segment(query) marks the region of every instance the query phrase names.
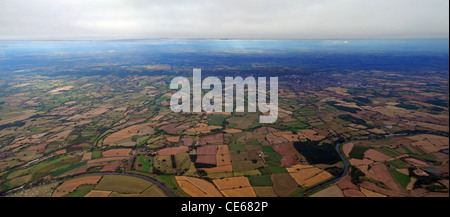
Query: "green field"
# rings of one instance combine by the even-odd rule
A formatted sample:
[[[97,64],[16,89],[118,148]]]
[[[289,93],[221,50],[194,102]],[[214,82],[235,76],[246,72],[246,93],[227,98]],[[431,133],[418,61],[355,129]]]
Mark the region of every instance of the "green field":
[[[256,145],[256,146],[260,145],[260,142],[257,140],[253,140],[251,141],[247,144],[252,145]]]
[[[281,163],[282,156],[278,153],[274,151],[272,147],[268,146],[264,146],[263,145],[262,150],[268,157],[265,158],[266,162],[267,163],[272,165],[270,166],[279,166]]]
[[[48,162],[42,163],[30,169],[29,172],[33,173],[34,172],[38,171],[45,168],[56,164],[62,161],[73,157],[69,156],[64,156]]]
[[[228,127],[230,128],[234,128],[244,130],[248,130],[259,118],[258,114],[256,113],[235,113],[235,116],[227,119],[226,121],[229,123]]]
[[[437,162],[436,158],[433,155],[429,154],[419,155],[415,154],[411,154],[410,156],[417,159],[422,160],[434,162]]]
[[[242,145],[229,145],[229,149],[231,150],[238,151],[243,151],[241,152],[247,151],[246,147]]]
[[[259,176],[249,176],[248,178],[252,186],[272,186],[273,184],[271,179],[271,175],[263,175]]]
[[[355,145],[352,150],[349,154],[349,156],[350,158],[361,159],[361,160],[364,159],[364,152],[368,150],[370,148],[363,146]]]
[[[102,156],[102,152],[100,151],[93,151],[92,154],[92,158],[91,156],[92,159],[101,158]]]
[[[147,157],[145,157],[141,155],[138,159],[139,159],[139,164],[143,165],[141,170],[145,172],[150,172],[150,168],[151,158]]]
[[[269,167],[271,168],[271,172],[274,173],[287,173],[289,172],[285,169],[287,168],[282,167],[272,166],[273,167]]]
[[[94,189],[95,185],[79,185],[76,190],[64,196],[65,197],[82,197],[84,196],[92,190]]]
[[[53,177],[56,177],[65,173],[72,170],[85,165],[87,164],[87,161],[82,161],[84,162],[78,162],[80,163],[73,164],[63,169],[57,171],[53,173],[52,174]]]
[[[393,158],[397,157],[398,156],[402,155],[403,154],[393,149],[385,147],[382,148],[376,149],[376,150]]]
[[[396,168],[399,169],[405,168],[409,168],[410,166],[409,164],[399,159],[391,161],[388,163],[390,164]]]
[[[233,171],[236,173],[245,173],[245,172],[257,170],[259,167],[263,166],[263,165],[262,161],[253,162],[248,160],[244,160],[240,161],[232,161],[232,163]]]
[[[413,154],[413,153],[410,149],[405,146],[401,145],[403,146],[400,146],[401,148],[405,150],[408,154]]]
[[[411,181],[410,177],[404,174],[399,172],[395,169],[391,169],[391,171],[393,175],[396,180],[402,187],[406,187],[410,182]]]
[[[258,168],[258,170],[262,175],[266,175],[271,174],[271,170],[270,172],[269,168],[265,167],[260,167],[262,168]]]
[[[231,116],[215,115],[212,115],[208,116],[208,125],[218,126],[222,126],[224,123],[225,119],[229,118]]]

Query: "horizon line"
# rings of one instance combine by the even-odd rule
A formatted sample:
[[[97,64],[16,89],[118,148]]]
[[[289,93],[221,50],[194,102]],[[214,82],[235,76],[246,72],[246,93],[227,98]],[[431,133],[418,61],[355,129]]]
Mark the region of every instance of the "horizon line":
[[[107,39],[1,39],[0,37],[0,41],[134,41],[157,40],[183,40],[190,41],[188,40],[197,41],[206,40],[229,41],[371,41],[369,40],[376,41],[385,41],[390,40],[394,41],[399,40],[450,40],[450,37],[444,38],[439,37],[433,38],[435,37],[413,38],[397,38],[350,38],[346,39],[342,38],[323,38],[319,39],[305,38],[304,39],[298,38],[291,38],[293,39],[287,38],[129,38]]]

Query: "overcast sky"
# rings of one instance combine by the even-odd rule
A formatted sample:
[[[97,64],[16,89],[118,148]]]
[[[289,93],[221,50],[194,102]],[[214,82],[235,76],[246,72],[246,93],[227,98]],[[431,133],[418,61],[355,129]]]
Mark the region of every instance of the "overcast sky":
[[[235,38],[258,39],[335,39],[406,38],[449,38],[449,0],[0,0],[0,39],[126,39],[149,38]]]

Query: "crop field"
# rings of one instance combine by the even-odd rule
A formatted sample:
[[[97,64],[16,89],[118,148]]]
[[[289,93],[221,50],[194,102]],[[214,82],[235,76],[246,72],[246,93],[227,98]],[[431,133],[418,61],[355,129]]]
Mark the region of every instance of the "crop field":
[[[248,129],[250,127],[255,124],[255,123],[258,118],[257,114],[253,113],[236,113],[236,116],[226,119],[226,121],[230,124],[228,125],[230,128],[234,128],[244,130]]]
[[[209,144],[223,143],[224,140],[223,133],[218,133],[220,134],[217,134],[205,136],[200,137],[200,144],[204,145]]]
[[[140,165],[141,171],[148,172],[150,172],[152,162],[152,158],[148,157],[145,157],[141,155],[141,156],[138,157],[138,164]]]
[[[93,190],[91,190],[86,194],[85,193],[84,197],[107,197],[113,192],[109,191]]]
[[[128,157],[130,152],[131,152],[131,149],[113,149],[106,151],[102,152],[102,156],[105,158],[112,157]]]
[[[274,151],[272,147],[268,146],[264,146],[263,145],[262,150],[267,156],[265,159],[267,164],[270,165],[276,166],[280,166],[282,157],[281,155]]]
[[[231,177],[233,178],[214,179],[213,182],[225,197],[256,197],[256,195],[249,181],[246,177]]]
[[[283,143],[281,144],[277,144],[273,146],[273,150],[280,154],[282,157],[281,161],[280,159],[281,165],[279,166],[286,167],[290,167],[290,166],[298,164],[299,154],[294,147],[292,143]]]
[[[395,169],[391,169],[392,174],[393,176],[396,180],[402,187],[406,188],[409,183],[411,182],[411,178],[407,175],[404,174]]]
[[[181,147],[174,147],[162,149],[158,151],[158,155],[163,156],[177,155],[177,154],[181,153],[185,153],[189,150],[188,147],[184,146],[179,146]]]
[[[336,186],[332,186],[310,196],[313,197],[344,197],[344,195],[342,191]]]
[[[252,187],[242,187],[244,188],[234,189],[226,189],[221,191],[224,196],[227,197],[256,197],[256,193],[254,191]]]
[[[297,166],[294,168],[288,169],[289,173],[300,186],[309,187],[313,186],[326,180],[327,180],[333,176],[327,172],[322,170],[318,168],[305,166]]]
[[[278,196],[283,197],[289,196],[292,193],[300,187],[297,182],[293,179],[291,175],[283,173],[277,173],[271,175],[274,191]]]
[[[113,172],[117,170],[122,164],[122,162],[118,161],[114,162],[111,162],[104,164],[102,168],[101,167],[100,172]]]
[[[80,185],[72,192],[64,196],[65,197],[82,197],[88,194],[95,186],[96,185]]]
[[[370,160],[383,162],[388,160],[392,158],[394,158],[392,157],[387,155],[382,151],[380,151],[384,149],[370,149],[364,152],[364,158],[370,159]],[[398,155],[394,156],[395,157],[400,155]]]
[[[224,123],[224,121],[230,116],[218,115],[211,115],[209,116],[208,117],[208,125],[218,126],[222,126]]]
[[[360,146],[356,145],[356,147],[355,145],[351,151],[350,153],[349,151],[349,156],[350,158],[359,159],[364,159],[364,155],[365,151],[366,151],[370,148],[368,148],[364,146]]]
[[[278,196],[274,191],[272,186],[268,187],[253,187],[254,190],[257,197],[278,197]]]
[[[236,189],[246,187],[251,187],[250,183],[246,177],[232,177],[234,178],[229,178],[219,179],[213,180],[213,182],[217,187],[220,190],[232,189]]]
[[[222,195],[216,188],[213,184],[204,180],[196,178],[186,177],[181,176],[177,176],[175,177],[181,189],[188,194],[193,197],[222,197]]]
[[[140,130],[146,126],[144,125],[134,125],[121,130],[117,132],[110,135],[104,139],[103,143],[106,144],[118,142],[125,139],[130,138],[137,135],[139,131]]]
[[[272,186],[273,184],[272,180],[270,175],[263,175],[259,176],[249,176],[248,178],[252,186]]]
[[[79,178],[69,180],[58,186],[58,188],[54,191],[52,196],[55,197],[59,197],[64,196],[76,190],[79,186],[84,185],[94,185],[98,183],[102,177],[103,176],[87,176]]]

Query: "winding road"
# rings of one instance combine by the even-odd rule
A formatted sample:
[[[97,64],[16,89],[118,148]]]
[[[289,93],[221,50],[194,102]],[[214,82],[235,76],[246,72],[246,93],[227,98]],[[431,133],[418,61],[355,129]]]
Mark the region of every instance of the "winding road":
[[[319,185],[307,190],[303,193],[303,195],[307,195],[314,191],[323,187],[337,182],[343,178],[345,177],[348,172],[349,168],[349,164],[348,162],[342,153],[340,149],[341,144],[344,144],[342,143],[337,143],[335,147],[335,148],[339,155],[341,159],[344,164],[344,170],[340,176],[334,179]]]

